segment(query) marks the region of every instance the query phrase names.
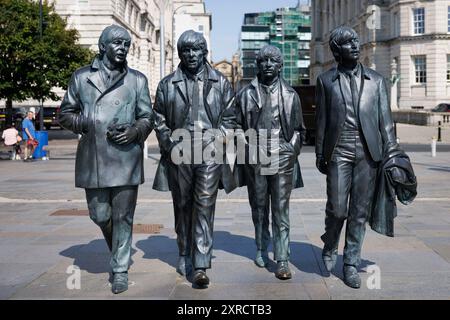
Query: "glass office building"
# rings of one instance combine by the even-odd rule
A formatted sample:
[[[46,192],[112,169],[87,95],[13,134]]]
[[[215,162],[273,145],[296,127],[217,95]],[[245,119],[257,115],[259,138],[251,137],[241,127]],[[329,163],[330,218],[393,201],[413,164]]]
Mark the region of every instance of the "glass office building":
[[[242,65],[243,77],[243,84],[249,83],[256,74],[256,54],[263,46],[268,44],[276,46],[282,51],[284,60],[283,75],[284,79],[292,85],[296,85],[309,84],[309,72],[310,56],[309,43],[311,39],[311,18],[309,5],[305,6],[299,5],[294,8],[280,8],[273,12],[249,13],[245,14],[240,37],[240,56]]]

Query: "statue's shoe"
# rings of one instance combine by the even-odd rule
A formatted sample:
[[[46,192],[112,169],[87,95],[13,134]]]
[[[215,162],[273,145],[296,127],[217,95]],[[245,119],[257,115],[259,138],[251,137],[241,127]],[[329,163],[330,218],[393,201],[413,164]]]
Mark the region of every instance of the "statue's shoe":
[[[127,290],[128,290],[128,273],[126,272],[122,272],[124,273],[114,273],[113,276],[112,287],[112,291],[114,294],[118,294]]]
[[[258,250],[254,261],[257,266],[261,268],[263,268],[267,266],[269,261],[269,259],[267,251],[262,251]]]
[[[349,265],[344,265],[343,271],[344,279],[344,283],[348,286],[355,289],[359,289],[361,285],[361,280],[359,275],[358,274],[356,267]]]
[[[210,281],[204,270],[195,270],[193,277],[193,283],[197,285],[199,287],[203,287],[208,286]]]
[[[278,279],[283,280],[287,280],[292,278],[292,275],[289,266],[288,261],[278,261],[277,264],[277,268],[275,272],[275,275]]]

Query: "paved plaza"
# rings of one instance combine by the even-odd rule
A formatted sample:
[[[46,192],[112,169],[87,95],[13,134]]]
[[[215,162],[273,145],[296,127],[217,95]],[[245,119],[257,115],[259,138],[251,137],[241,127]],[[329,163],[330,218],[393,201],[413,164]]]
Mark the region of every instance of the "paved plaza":
[[[255,249],[250,209],[245,188],[238,189],[228,195],[219,192],[215,221],[212,269],[207,272],[212,281],[208,289],[194,289],[191,282],[176,273],[177,250],[170,193],[156,192],[151,189],[159,155],[156,145],[150,145],[150,158],[145,160],[146,183],[140,187],[135,219],[136,231],[143,225],[155,225],[152,230],[133,234],[132,262],[129,273],[130,285],[128,292],[118,295],[111,294],[109,282],[108,249],[97,226],[85,215],[51,215],[61,210],[79,213],[87,209],[83,190],[74,188],[74,160],[76,140],[50,141],[51,156],[49,161],[29,162],[0,160],[0,299],[251,299],[450,299],[450,152],[439,152],[433,159],[429,152],[409,152],[418,181],[418,196],[410,206],[398,205],[398,216],[395,221],[395,238],[389,238],[378,234],[368,228],[360,268],[363,288],[357,290],[346,287],[342,281],[342,241],[340,247],[338,265],[334,274],[327,274],[321,261],[321,236],[324,227],[325,179],[315,168],[315,158],[312,147],[305,147],[300,158],[305,187],[292,192],[290,210],[291,232],[291,267],[293,278],[287,281],[280,281],[274,277],[275,262],[271,262],[267,269],[259,269],[253,262]],[[403,134],[399,129],[401,143],[414,136],[414,132]]]

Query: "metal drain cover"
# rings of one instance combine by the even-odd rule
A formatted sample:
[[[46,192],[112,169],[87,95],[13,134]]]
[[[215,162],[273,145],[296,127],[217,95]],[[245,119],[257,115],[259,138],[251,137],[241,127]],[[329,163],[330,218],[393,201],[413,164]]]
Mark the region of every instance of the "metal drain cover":
[[[134,224],[133,229],[133,233],[148,234],[158,234],[160,233],[160,229],[164,227],[162,224]]]

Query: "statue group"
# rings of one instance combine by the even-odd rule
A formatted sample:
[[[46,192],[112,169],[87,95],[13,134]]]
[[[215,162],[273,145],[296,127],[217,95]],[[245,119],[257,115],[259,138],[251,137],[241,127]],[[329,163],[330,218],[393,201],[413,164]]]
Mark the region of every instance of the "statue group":
[[[98,41],[99,52],[92,64],[74,72],[61,106],[59,119],[62,126],[80,135],[75,167],[75,185],[85,190],[90,217],[101,229],[111,254],[110,260],[112,293],[120,293],[128,289],[128,273],[131,250],[133,218],[138,194],[138,186],[144,182],[143,145],[150,132],[155,129],[161,154],[153,186],[156,191],[171,191],[179,256],[176,271],[191,280],[195,288],[208,287],[210,280],[206,272],[211,266],[214,218],[218,189],[222,188],[228,193],[238,187],[247,186],[256,243],[255,264],[264,269],[269,262],[270,218],[272,223],[273,257],[277,264],[275,275],[280,281],[292,278],[289,265],[290,251],[289,201],[292,189],[304,187],[298,158],[305,136],[300,97],[282,77],[283,57],[279,48],[269,45],[262,48],[257,54],[257,76],[236,94],[226,78],[209,64],[207,43],[202,34],[189,30],[180,36],[176,47],[181,61],[176,71],[159,81],[154,106],[151,102],[147,79],[143,74],[127,66],[126,59],[131,42],[130,34],[121,26],[113,25],[104,29]],[[378,232],[393,236],[392,220],[395,215],[395,199],[379,196],[378,180],[382,180],[384,192],[410,189],[402,193],[402,203],[409,203],[415,197],[414,175],[407,156],[399,149],[395,137],[385,81],[381,75],[359,63],[360,48],[357,33],[348,27],[339,27],[331,33],[329,44],[338,65],[318,77],[316,91],[316,154],[318,171],[326,175],[327,199],[322,258],[326,269],[331,272],[336,264],[340,234],[346,220],[343,279],[349,287],[360,288],[361,281],[357,271],[367,221]],[[234,164],[229,162],[227,154],[230,147],[236,155]],[[398,179],[380,179],[387,172]]]

